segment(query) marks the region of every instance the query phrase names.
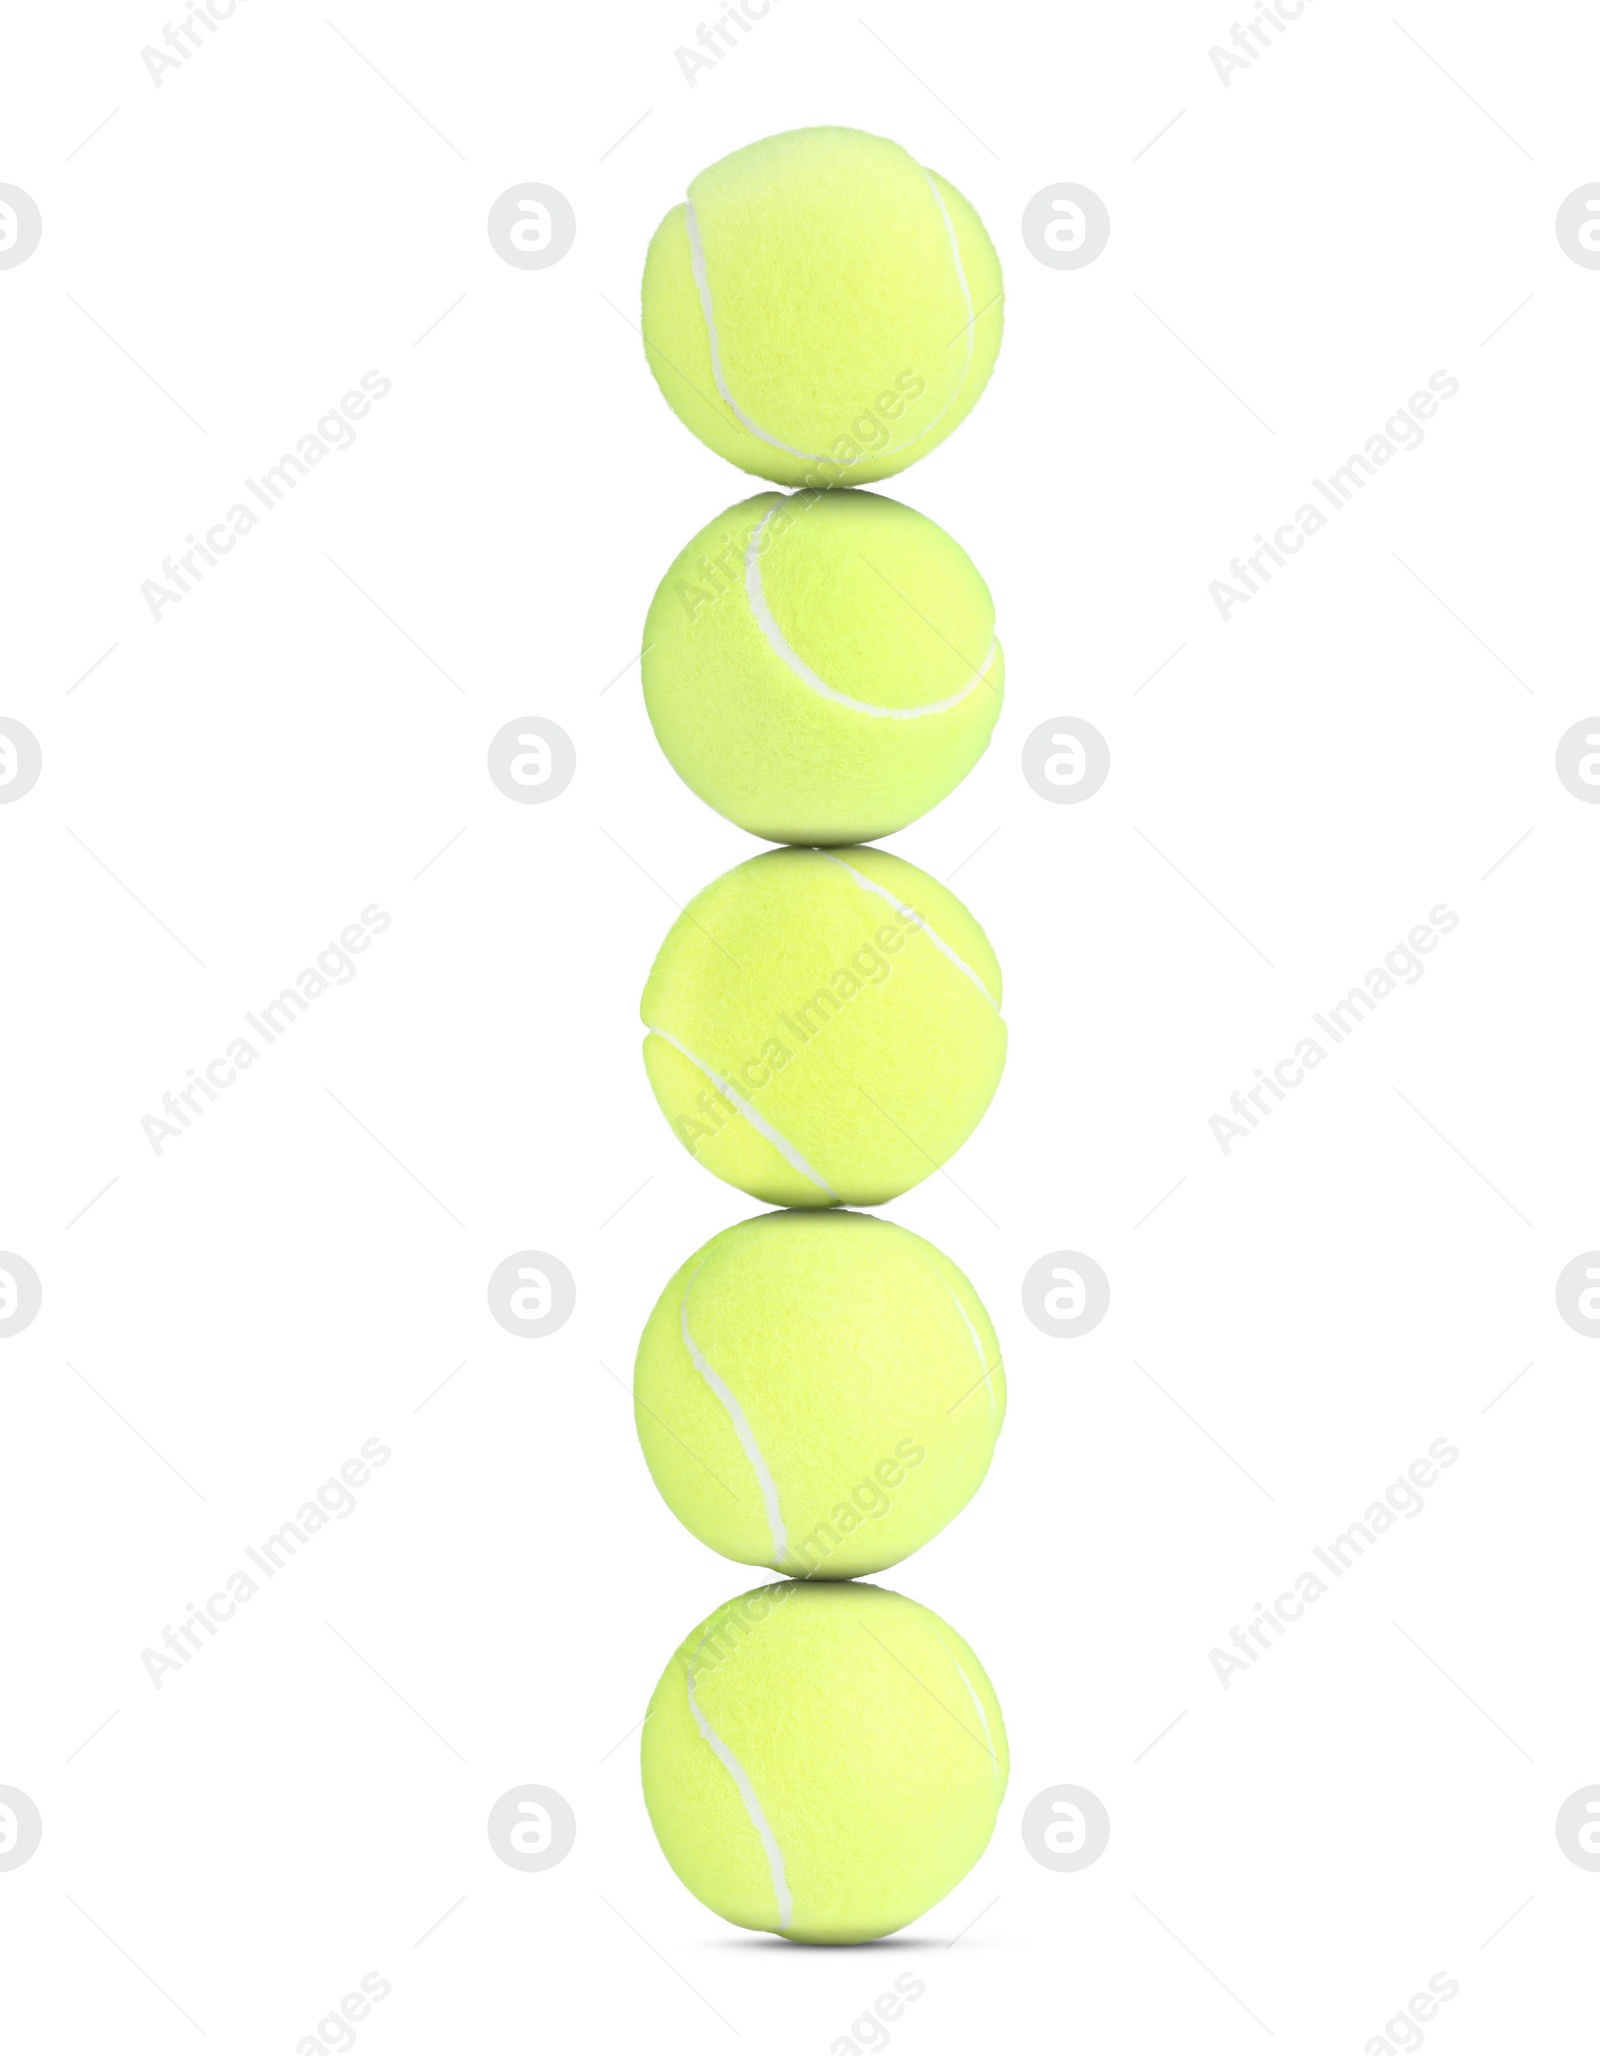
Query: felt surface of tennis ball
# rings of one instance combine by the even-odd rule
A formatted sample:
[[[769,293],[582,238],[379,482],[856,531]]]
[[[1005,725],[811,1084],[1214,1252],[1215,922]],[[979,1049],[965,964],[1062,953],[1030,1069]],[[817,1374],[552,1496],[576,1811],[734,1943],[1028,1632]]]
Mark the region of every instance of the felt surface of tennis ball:
[[[643,280],[642,327],[649,364],[673,411],[706,445],[747,471],[786,485],[856,485],[892,475],[925,454],[964,420],[989,377],[1002,339],[1002,289],[999,258],[976,212],[956,189],[893,142],[851,128],[817,127],[776,135],[742,148],[702,171],[662,222],[649,247]]]
[[[982,755],[999,712],[1005,674],[988,588],[960,545],[928,518],[879,494],[842,492],[758,495],[727,510],[692,539],[663,577],[645,622],[642,668],[645,701],[657,739],[679,775],[707,804],[752,833],[779,842],[837,845],[874,839],[906,826],[948,794]]]
[[[985,1478],[1006,1407],[1004,1375],[993,1327],[969,1279],[933,1245],[896,1224],[863,1214],[809,1211],[768,1214],[726,1230],[698,1250],[669,1281],[648,1321],[636,1359],[635,1424],[652,1477],[670,1508],[693,1534],[726,1557],[800,1576],[840,1580],[887,1569],[929,1540],[963,1508]]]
[[[992,1686],[968,1644],[936,1614],[899,1595],[872,1585],[792,1583],[763,1585],[720,1608],[690,1634],[669,1663],[650,1702],[640,1747],[644,1792],[653,1828],[673,1871],[696,1897],[731,1923],[808,1942],[852,1944],[890,1934],[928,1911],[967,1874],[988,1844],[1010,1768],[1003,1720]]]
[[[681,1142],[713,1174],[772,1204],[794,1207],[878,1204],[905,1191],[942,1165],[974,1130],[998,1084],[1006,1055],[999,966],[982,928],[956,897],[924,872],[878,848],[782,849],[761,854],[716,879],[690,902],[661,945],[642,997],[645,1066],[658,1102]]]

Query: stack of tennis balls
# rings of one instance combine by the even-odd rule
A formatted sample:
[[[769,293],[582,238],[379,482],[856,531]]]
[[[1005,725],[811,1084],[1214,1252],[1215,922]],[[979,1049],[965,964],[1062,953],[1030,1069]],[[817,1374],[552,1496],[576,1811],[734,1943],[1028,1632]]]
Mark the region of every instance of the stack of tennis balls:
[[[636,1425],[652,1479],[686,1528],[724,1556],[783,1574],[719,1608],[681,1643],[653,1695],[641,1742],[646,1805],[665,1856],[691,1892],[731,1922],[806,1942],[858,1942],[891,1933],[936,1905],[984,1852],[1005,1786],[1009,1757],[999,1704],[979,1661],[955,1630],[907,1598],[854,1580],[899,1562],[953,1520],[984,1479],[1005,1412],[1005,1383],[995,1331],[969,1279],[931,1244],[890,1222],[844,1209],[893,1200],[944,1164],[979,1123],[1006,1057],[1000,969],[982,928],[958,898],[913,865],[868,844],[913,822],[956,787],[984,751],[999,711],[1005,673],[988,588],[958,543],[913,509],[858,488],[904,469],[962,422],[994,367],[1002,326],[999,260],[964,196],[894,143],[845,128],[814,128],[765,139],[703,171],[651,240],[642,290],[646,358],[669,404],[697,437],[736,465],[789,489],[744,499],[696,533],[662,578],[644,630],[643,696],[658,741],[682,780],[727,819],[780,847],[741,863],[693,898],[662,944],[642,997],[648,1082],[680,1142],[715,1176],[779,1208],[713,1236],[668,1282],[645,1329],[635,1369]]]

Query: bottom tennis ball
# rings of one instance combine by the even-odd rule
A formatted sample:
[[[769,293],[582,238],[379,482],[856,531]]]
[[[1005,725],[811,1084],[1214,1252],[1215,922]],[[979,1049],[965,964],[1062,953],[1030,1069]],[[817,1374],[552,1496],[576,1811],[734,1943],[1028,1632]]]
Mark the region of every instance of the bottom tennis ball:
[[[930,1243],[894,1223],[856,1212],[804,1210],[767,1214],[724,1231],[691,1256],[665,1287],[641,1339],[634,1380],[636,1426],[653,1479],[673,1512],[701,1540],[728,1557],[793,1575],[834,1579],[885,1570],[928,1541],[964,1507],[986,1475],[1004,1414],[1005,1386],[996,1339],[984,1308],[965,1275]]]
[[[815,1943],[862,1942],[889,1934],[926,1913],[967,1874],[989,1843],[1010,1762],[1000,1710],[989,1680],[965,1641],[931,1611],[883,1588],[857,1584],[774,1583],[758,1587],[721,1607],[690,1634],[669,1663],[649,1704],[641,1749],[644,1795],[654,1831],[673,1870],[696,1897],[733,1924]]]

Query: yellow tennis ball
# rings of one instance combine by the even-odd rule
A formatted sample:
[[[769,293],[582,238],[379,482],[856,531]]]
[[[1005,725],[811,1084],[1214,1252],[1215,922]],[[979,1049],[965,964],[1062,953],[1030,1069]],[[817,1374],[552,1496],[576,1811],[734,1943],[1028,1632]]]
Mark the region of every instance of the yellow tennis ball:
[[[852,847],[841,850],[781,849],[759,855],[718,878],[691,901],[662,943],[642,996],[645,1066],[658,1102],[683,1145],[712,1173],[771,1204],[800,1207],[878,1204],[907,1190],[945,1162],[975,1129],[999,1082],[1006,1046],[999,967],[983,930],[957,898],[927,874],[880,849]]]
[[[975,210],[955,188],[891,141],[848,128],[818,127],[776,135],[736,151],[699,174],[660,225],[649,248],[643,280],[642,325],[649,365],[674,412],[706,445],[746,470],[787,485],[854,485],[893,475],[933,448],[966,417],[990,375],[1001,342],[1002,288],[998,256]]]
[[[931,1244],[895,1224],[863,1214],[812,1211],[768,1214],[726,1230],[698,1250],[668,1282],[646,1326],[636,1359],[634,1389],[636,1429],[653,1479],[670,1508],[695,1536],[730,1559],[807,1577],[841,1580],[886,1569],[931,1539],[968,1503],[988,1470],[1007,1401],[999,1348],[986,1311],[966,1276]]]
[[[907,825],[947,795],[982,755],[1000,709],[1004,672],[989,589],[961,547],[933,521],[894,501],[867,492],[760,494],[727,510],[692,539],[663,577],[645,623],[642,668],[645,702],[658,740],[679,775],[704,800],[743,828],[774,841],[834,845],[875,839]]]
[[[989,1842],[1010,1768],[1003,1720],[992,1686],[969,1646],[937,1614],[873,1585],[782,1583],[760,1586],[707,1617],[678,1648],[651,1698],[641,1748],[644,1795],[656,1837],[677,1876],[704,1904],[734,1924],[813,1943],[859,1943],[891,1933],[926,1913],[968,1873]]]

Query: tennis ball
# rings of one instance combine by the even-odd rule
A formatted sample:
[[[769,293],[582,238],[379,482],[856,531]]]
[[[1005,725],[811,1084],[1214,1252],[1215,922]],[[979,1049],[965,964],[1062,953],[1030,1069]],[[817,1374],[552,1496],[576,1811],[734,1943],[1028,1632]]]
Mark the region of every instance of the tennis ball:
[[[965,419],[987,380],[1001,344],[1002,286],[998,257],[979,218],[960,192],[890,141],[848,128],[817,127],[768,137],[718,161],[690,182],[687,201],[670,210],[650,243],[643,280],[642,325],[648,362],[670,406],[702,442],[746,471],[789,485],[853,485],[892,475],[925,454]]]
[[[642,995],[645,1066],[657,1100],[681,1142],[712,1173],[771,1204],[801,1207],[880,1203],[908,1189],[944,1163],[971,1134],[999,1083],[1006,1045],[999,967],[982,929],[956,897],[919,869],[877,848],[785,849],[765,852],[716,879],[691,901],[662,943]]]
[[[886,1569],[928,1541],[963,1508],[987,1472],[1005,1410],[1005,1384],[995,1332],[968,1278],[930,1243],[891,1222],[858,1213],[770,1213],[719,1233],[678,1270],[658,1300],[641,1339],[634,1377],[635,1425],[652,1477],[669,1507],[695,1536],[727,1557],[800,1576],[837,1580]]]
[[[982,755],[1000,708],[1004,672],[989,591],[962,548],[936,524],[903,505],[870,493],[761,494],[730,508],[693,538],[663,577],[644,626],[644,698],[658,741],[679,775],[701,798],[739,826],[774,841],[834,845],[874,839],[906,826],[948,794]]]
[[[652,1826],[671,1867],[696,1898],[732,1923],[812,1943],[862,1942],[891,1933],[928,1911],[968,1873],[989,1842],[1008,1775],[1008,1751],[1000,1709],[990,1682],[966,1642],[934,1613],[895,1593],[871,1585],[784,1583],[760,1586],[711,1614],[679,1647],[652,1696],[642,1735],[642,1783]]]

